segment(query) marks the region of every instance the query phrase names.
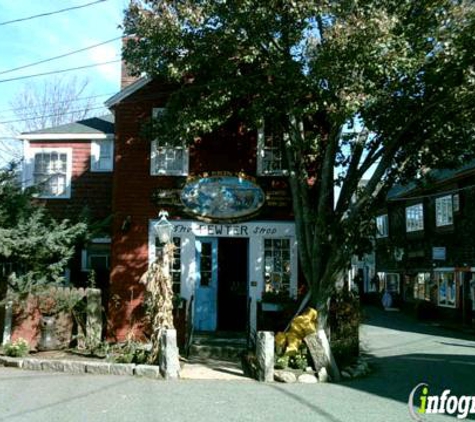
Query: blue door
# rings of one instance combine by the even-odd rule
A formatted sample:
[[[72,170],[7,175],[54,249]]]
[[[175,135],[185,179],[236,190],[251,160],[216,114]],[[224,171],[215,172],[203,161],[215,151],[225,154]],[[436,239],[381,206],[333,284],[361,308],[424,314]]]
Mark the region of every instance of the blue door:
[[[196,271],[197,278],[196,281],[194,323],[194,329],[198,331],[215,331],[217,324],[217,276],[218,272],[217,259],[217,238],[197,238],[195,242],[196,252],[196,262],[197,266]]]

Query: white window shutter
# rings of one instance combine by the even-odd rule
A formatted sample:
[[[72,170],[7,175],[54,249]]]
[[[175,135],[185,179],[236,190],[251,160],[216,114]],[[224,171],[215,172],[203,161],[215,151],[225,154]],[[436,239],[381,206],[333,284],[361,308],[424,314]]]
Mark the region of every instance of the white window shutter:
[[[91,144],[91,170],[98,170],[99,164],[100,150],[100,146],[98,142],[96,141],[92,141]]]

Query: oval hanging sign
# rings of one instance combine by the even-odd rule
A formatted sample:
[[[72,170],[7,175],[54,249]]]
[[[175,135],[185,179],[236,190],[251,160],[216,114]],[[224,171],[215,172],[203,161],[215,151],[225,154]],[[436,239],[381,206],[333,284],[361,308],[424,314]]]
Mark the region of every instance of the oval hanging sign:
[[[243,218],[256,213],[263,205],[265,201],[265,195],[263,191],[260,187],[249,180],[238,177],[228,176],[211,176],[193,181],[186,184],[181,193],[181,199],[185,207],[187,212],[191,213],[200,218],[208,220],[234,220]]]

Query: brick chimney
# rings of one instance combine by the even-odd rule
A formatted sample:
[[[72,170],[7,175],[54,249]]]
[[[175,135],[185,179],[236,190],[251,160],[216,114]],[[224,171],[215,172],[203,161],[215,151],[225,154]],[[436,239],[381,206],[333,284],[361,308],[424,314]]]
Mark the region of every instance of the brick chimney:
[[[129,72],[129,70],[127,64],[123,58],[122,57],[121,66],[121,90],[125,88],[140,78],[140,77],[131,76]],[[125,35],[122,39],[122,50],[124,49],[125,45],[127,42],[131,37],[125,37]]]

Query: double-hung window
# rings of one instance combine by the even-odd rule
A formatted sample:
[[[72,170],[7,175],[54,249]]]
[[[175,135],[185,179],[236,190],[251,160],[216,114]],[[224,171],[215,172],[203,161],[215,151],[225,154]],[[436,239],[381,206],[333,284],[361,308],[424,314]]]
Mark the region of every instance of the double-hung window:
[[[93,140],[91,143],[91,171],[98,172],[109,172],[113,170],[113,139],[102,139],[100,140]]]
[[[454,224],[453,223],[453,213],[454,211],[452,195],[447,195],[442,197],[436,198],[436,226],[440,227]]]
[[[185,144],[179,145],[170,144],[168,141],[159,139],[154,139],[151,144],[151,175],[187,176],[188,172],[189,152]],[[163,114],[165,109],[161,108],[153,108],[153,117],[156,118]]]
[[[70,193],[72,158],[72,152],[71,148],[32,148],[29,153],[30,155],[28,158],[32,171],[28,176],[27,184],[36,186],[38,190],[38,196],[42,198],[70,198]]]
[[[288,167],[285,157],[284,144],[285,140],[288,135],[284,133],[280,125],[274,124],[267,122],[258,129],[257,144],[257,174],[263,176],[277,176],[286,175],[288,172]]]
[[[389,233],[388,220],[388,214],[385,214],[377,216],[376,221],[376,229],[377,227],[376,237],[379,238],[388,237]]]
[[[406,231],[409,232],[419,231],[424,229],[424,224],[423,205],[424,204],[421,203],[407,207],[406,208]]]

